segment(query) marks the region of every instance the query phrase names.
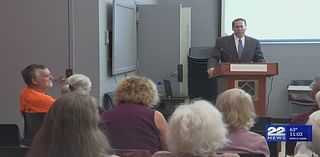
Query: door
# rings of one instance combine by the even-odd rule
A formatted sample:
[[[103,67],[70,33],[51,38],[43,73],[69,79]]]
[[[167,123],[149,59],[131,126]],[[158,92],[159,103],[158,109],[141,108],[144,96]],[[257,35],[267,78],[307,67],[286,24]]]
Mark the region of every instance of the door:
[[[182,90],[182,83],[177,81],[177,65],[187,63],[183,60],[187,60],[187,56],[184,51],[189,51],[182,48],[184,44],[182,26],[181,5],[138,5],[138,27],[137,25],[138,33],[138,74],[149,77],[156,82],[164,80],[162,79],[170,80],[173,92],[173,96],[186,96],[187,94],[186,89]],[[185,72],[183,79],[183,83],[186,83],[187,77]],[[182,67],[187,68],[187,64]],[[181,54],[184,53],[185,55]]]

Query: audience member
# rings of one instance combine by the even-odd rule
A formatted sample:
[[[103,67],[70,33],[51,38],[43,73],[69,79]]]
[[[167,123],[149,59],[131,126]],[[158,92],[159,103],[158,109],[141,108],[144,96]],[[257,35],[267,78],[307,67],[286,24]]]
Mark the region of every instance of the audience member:
[[[72,75],[66,79],[61,91],[62,96],[63,95],[72,91],[76,91],[81,92],[88,94],[90,93],[92,86],[91,80],[86,76],[82,74],[74,74]]]
[[[168,133],[167,140],[169,153],[168,151],[159,151],[154,154],[153,153],[153,157],[236,157],[239,155],[229,153],[217,155],[216,150],[223,147],[228,141],[226,136],[228,132],[224,123],[222,117],[221,113],[210,103],[206,101],[202,100],[198,100],[189,104],[181,105],[176,109],[170,118],[168,126]]]
[[[138,76],[128,76],[119,82],[116,91],[115,101],[116,107],[102,114],[102,118],[107,129],[106,134],[110,137],[111,145],[116,149],[139,149],[150,150],[151,153],[161,150],[166,150],[166,144],[165,139],[167,127],[167,123],[162,114],[152,108],[159,100],[158,92],[155,84],[149,78]]]
[[[309,115],[318,110],[319,110],[320,106],[319,108],[320,101],[317,100],[316,95],[320,90],[320,75],[316,75],[312,83],[310,84],[310,88],[312,89],[311,93],[311,97],[313,98],[316,103],[315,104],[310,111],[304,112],[297,115],[292,119],[292,123],[295,124],[305,124],[307,121],[309,117]],[[294,146],[293,147],[294,149]]]
[[[110,150],[107,138],[99,128],[98,125],[99,118],[97,105],[92,97],[86,94],[76,92],[72,92],[62,96],[62,97],[56,100],[46,116],[43,124],[34,139],[27,157],[105,157],[109,156],[107,150]]]
[[[92,83],[90,79],[90,78],[85,75],[81,74],[74,74],[70,76],[64,81],[64,85],[62,86],[61,93],[63,95],[72,92],[80,92],[86,94],[90,94],[92,87]],[[99,114],[103,113],[105,110],[103,107],[99,106],[98,105]]]
[[[315,77],[313,81],[310,86],[310,87],[312,90],[312,96],[314,99],[316,94],[319,90],[320,92],[320,75],[319,75],[315,76]]]
[[[54,78],[53,77],[50,73],[49,69],[45,66],[40,64],[31,64],[23,69],[21,73],[24,81],[26,83],[27,87],[23,88],[20,93],[20,111],[23,112],[47,112],[51,106],[54,101],[54,98],[44,93],[47,88],[54,86],[52,82]]]
[[[310,142],[297,142],[295,149],[295,157],[319,157],[320,155],[320,111],[315,111],[310,115],[308,120],[307,123],[308,125],[312,125],[312,141]],[[319,91],[317,94],[317,96],[319,92],[320,93]]]
[[[216,104],[218,108],[223,114],[224,119],[228,126],[229,133],[227,137],[232,141],[225,147],[220,152],[244,153],[263,153],[266,157],[270,156],[270,152],[266,141],[263,136],[248,130],[253,126],[256,114],[251,96],[247,93],[241,89],[235,88],[224,91],[218,96]]]
[[[315,98],[318,108],[320,108],[320,91],[319,91],[315,94]]]
[[[311,97],[316,101],[315,105],[309,110],[311,111],[304,112],[297,114],[293,119],[292,117],[291,123],[294,124],[304,124],[308,121],[309,115],[318,110],[319,110],[320,106],[319,108],[320,101],[318,101],[316,97],[317,93],[319,93],[320,89],[320,75],[316,75],[314,79],[310,86],[311,90],[312,89],[311,93]],[[287,142],[286,145],[286,150],[287,154],[292,155],[294,154],[294,150],[295,148],[296,142]]]
[[[305,124],[307,122],[309,115],[318,110],[319,110],[320,107],[319,106],[320,101],[317,100],[316,95],[320,90],[320,75],[316,75],[312,83],[310,85],[311,90],[312,88],[311,95],[311,96],[314,100],[316,102],[312,109],[310,111],[302,113],[296,116],[297,117],[293,119],[293,123]]]

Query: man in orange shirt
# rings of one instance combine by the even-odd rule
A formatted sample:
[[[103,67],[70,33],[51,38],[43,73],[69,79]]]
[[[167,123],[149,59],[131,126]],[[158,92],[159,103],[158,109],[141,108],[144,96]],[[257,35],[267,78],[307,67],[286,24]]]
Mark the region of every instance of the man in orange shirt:
[[[55,100],[54,99],[54,98],[44,93],[44,91],[48,88],[53,86],[53,82],[52,82],[54,78],[50,73],[49,69],[45,66],[40,64],[32,64],[23,69],[21,73],[24,81],[26,84],[28,86],[21,90],[20,95],[20,111],[23,112],[28,112],[32,113],[37,112],[47,112]]]

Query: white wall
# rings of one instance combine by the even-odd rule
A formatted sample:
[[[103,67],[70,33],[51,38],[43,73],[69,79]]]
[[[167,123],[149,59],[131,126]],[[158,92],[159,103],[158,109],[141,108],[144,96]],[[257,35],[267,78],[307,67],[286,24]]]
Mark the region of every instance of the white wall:
[[[114,91],[117,81],[125,75],[113,77],[110,74],[111,66],[109,58],[109,52],[105,43],[105,31],[112,26],[111,22],[112,4],[112,0],[72,0],[68,1],[60,0],[51,1],[33,0],[26,1],[12,0],[1,0],[0,5],[0,64],[1,76],[0,85],[3,89],[1,95],[0,118],[0,123],[14,123],[19,124],[21,129],[23,119],[19,113],[19,92],[25,86],[21,77],[20,72],[25,66],[34,63],[38,63],[47,65],[53,74],[57,77],[65,74],[65,69],[73,67],[74,73],[82,73],[89,76],[93,83],[92,95],[98,98],[99,103],[102,104],[102,97],[105,92]],[[60,97],[60,90],[61,86],[56,85],[51,89],[47,93],[56,97]],[[69,11],[72,15],[70,21],[68,18],[69,13],[68,6],[68,2],[72,3],[73,9]],[[154,0],[140,0],[140,3],[154,3]],[[71,43],[69,46],[69,35],[70,34]],[[71,26],[72,33],[67,29]],[[69,57],[69,49],[71,50]]]
[[[106,7],[107,5],[105,0],[96,0],[92,1],[82,0],[74,1],[74,49],[73,53],[74,61],[73,63],[74,73],[81,73],[85,74],[89,76],[93,83],[92,95],[98,98],[98,102],[103,103],[102,100],[103,94],[108,91],[113,91],[115,84],[113,78],[109,75],[107,70],[110,69],[108,64],[107,52],[108,54],[105,38],[105,32],[107,28],[107,20]]]
[[[34,0],[25,1],[13,0],[4,0],[0,2],[0,52],[0,67],[1,75],[0,86],[4,89],[1,93],[0,118],[0,123],[12,123],[21,124],[22,118],[19,112],[19,91],[25,86],[20,73],[23,68],[27,65],[34,63],[44,64],[48,66],[52,74],[58,77],[64,74],[64,70],[68,67],[68,53],[69,49],[68,40],[68,16],[67,2],[63,0],[48,1]],[[55,96],[59,96],[61,86],[56,85],[51,89],[47,91]]]
[[[270,101],[269,106],[268,115],[272,116],[281,117],[290,116],[290,104],[288,100],[288,96],[287,87],[291,80],[300,80],[307,79],[312,80],[316,75],[320,74],[320,69],[319,71],[320,64],[319,60],[320,56],[319,50],[320,48],[320,44],[274,44],[266,45],[262,45],[265,57],[268,62],[278,62],[279,68],[279,75],[275,76],[273,81],[272,88],[270,95]],[[268,82],[268,93],[271,85],[271,80],[269,77]]]

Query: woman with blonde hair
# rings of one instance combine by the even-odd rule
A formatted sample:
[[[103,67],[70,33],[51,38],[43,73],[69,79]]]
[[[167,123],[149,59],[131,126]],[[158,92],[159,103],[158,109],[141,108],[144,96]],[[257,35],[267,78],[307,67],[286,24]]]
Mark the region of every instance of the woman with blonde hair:
[[[76,92],[72,92],[62,96],[62,97],[56,100],[48,112],[42,126],[36,135],[30,148],[30,150],[27,155],[29,157],[106,157],[110,156],[106,150],[110,150],[110,148],[107,137],[103,133],[98,126],[99,118],[97,105],[92,97],[86,94]]]
[[[160,151],[153,154],[153,157],[237,157],[237,154],[223,154],[217,155],[216,152],[218,149],[223,147],[228,141],[226,136],[228,132],[224,123],[222,119],[222,114],[210,103],[206,101],[202,100],[198,100],[193,102],[178,106],[170,118],[168,126],[168,138],[167,136],[168,150],[170,151]]]
[[[234,88],[225,91],[218,96],[216,104],[218,109],[222,112],[225,121],[228,126],[229,133],[227,137],[228,137],[231,141],[227,146],[220,150],[220,152],[246,153],[261,153],[268,157],[270,156],[270,152],[266,141],[263,136],[248,130],[253,126],[256,115],[252,99],[250,95],[241,89]]]
[[[155,83],[148,78],[139,76],[127,76],[119,82],[116,88],[116,92],[115,101],[116,107],[102,114],[102,118],[106,127],[108,137],[110,137],[112,147],[119,149],[139,149],[148,150],[152,153],[161,150],[167,150],[165,139],[167,127],[167,123],[162,114],[152,108],[159,100],[158,92]]]

